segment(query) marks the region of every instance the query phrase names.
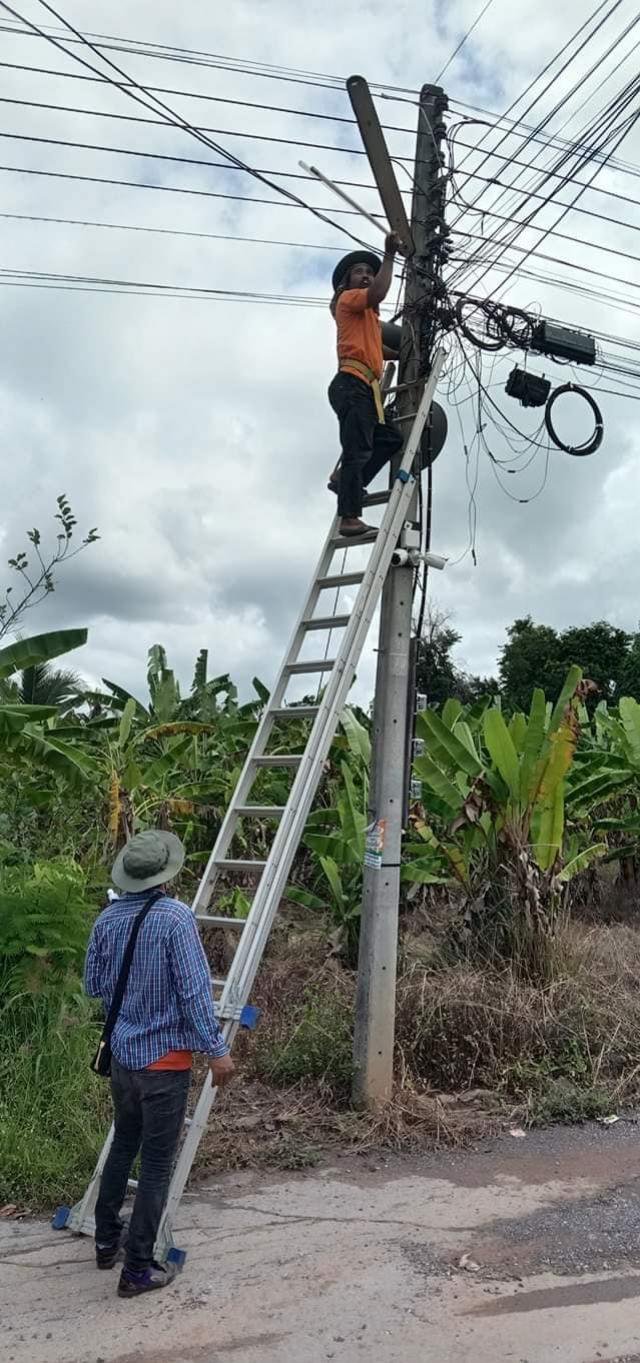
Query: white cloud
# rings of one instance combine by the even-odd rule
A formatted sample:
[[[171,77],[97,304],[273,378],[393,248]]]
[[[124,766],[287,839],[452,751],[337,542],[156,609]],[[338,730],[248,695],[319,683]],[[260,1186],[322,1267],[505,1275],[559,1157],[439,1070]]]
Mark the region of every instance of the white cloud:
[[[0,431],[5,457],[5,496],[0,522],[7,553],[20,543],[22,527],[45,522],[58,492],[66,491],[82,526],[98,525],[103,538],[64,572],[56,595],[32,618],[35,626],[87,623],[91,640],[80,662],[89,676],[107,675],[143,693],[146,649],[160,640],[187,686],[197,650],[207,645],[215,672],[231,671],[246,690],[254,673],[271,682],[317,557],[332,505],[324,483],[336,456],[337,434],[325,394],[333,366],[334,340],[329,312],[233,303],[116,296],[4,287],[0,356]],[[558,627],[605,616],[632,629],[638,615],[633,577],[639,499],[637,404],[606,397],[606,441],[591,461],[552,453],[547,487],[527,506],[505,497],[485,453],[479,457],[477,569],[468,558],[432,581],[440,603],[453,612],[466,664],[477,671],[491,671],[507,624],[527,612]],[[236,57],[346,75],[352,70],[411,89],[434,77],[477,13],[477,0],[339,4],[331,0],[300,7],[286,0],[177,7],[165,0],[114,0],[108,5],[66,0],[68,20],[94,30]],[[220,240],[4,220],[2,261],[6,267],[146,282],[325,297],[334,253]],[[296,175],[301,154],[338,178],[371,181],[366,160],[338,149],[359,144],[349,125],[305,117],[303,111],[350,114],[343,92],[115,52],[113,58],[144,83],[300,110],[298,116],[167,94],[182,115],[221,130],[219,140],[256,166]],[[295,208],[2,172],[4,212],[263,238],[342,248],[341,235]],[[452,98],[487,107],[506,107],[585,17],[576,0],[563,7],[541,0],[514,23],[508,0],[496,0],[444,79]],[[6,140],[2,164],[265,198],[271,193],[238,172]],[[215,160],[217,156],[177,130],[5,104],[3,131]],[[611,285],[611,303],[560,292],[550,279],[573,274],[567,267],[546,265],[546,282],[510,280],[508,297],[520,306],[534,302],[572,324],[638,340],[638,314],[624,311],[634,290]],[[456,559],[467,545],[468,496],[461,433],[451,406],[449,441],[435,468],[434,546]],[[121,93],[78,80],[5,71],[5,96],[143,116]],[[572,214],[559,230],[634,254],[638,235],[597,218]],[[3,36],[3,59],[80,73],[80,67],[38,39]],[[541,250],[633,280],[635,263],[550,237]],[[411,155],[415,111],[410,103],[380,101],[383,121],[408,130],[388,133],[393,154]],[[616,89],[615,55],[568,108],[593,95],[579,125]],[[496,469],[509,493],[524,498],[538,490],[542,458],[523,476]],[[633,205],[588,193],[581,206],[637,223]],[[240,131],[321,143],[336,149],[313,150],[240,138]],[[627,1],[593,46],[599,52],[634,15]],[[633,178],[605,170],[597,184],[633,198]],[[371,643],[359,672],[358,695],[371,693],[375,661]],[[328,193],[292,179],[285,181],[315,203],[335,209]],[[536,417],[504,399],[510,419],[533,431]],[[513,353],[485,376],[500,386],[517,358]],[[567,370],[536,360],[531,367],[561,383]],[[488,428],[487,439],[499,459],[510,454],[502,437]],[[40,22],[46,15],[36,0],[23,0],[22,11]],[[462,408],[468,441],[474,434],[471,406]],[[369,208],[378,207],[373,190],[355,191]],[[637,135],[623,147],[626,159],[639,155]],[[465,220],[466,230],[481,230],[476,216]],[[588,71],[587,50],[575,74]]]

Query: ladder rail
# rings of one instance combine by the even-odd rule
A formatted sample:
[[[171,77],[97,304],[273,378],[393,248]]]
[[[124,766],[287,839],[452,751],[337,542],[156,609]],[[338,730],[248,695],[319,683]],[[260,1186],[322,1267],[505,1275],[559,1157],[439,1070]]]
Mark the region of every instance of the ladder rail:
[[[319,594],[318,579],[326,574],[333,555],[332,541],[338,522],[336,515],[321,552],[314,577],[293,629],[283,661],[252,742],[230,803],[224,816],[213,848],[193,902],[192,907],[197,916],[199,911],[207,907],[219,872],[218,863],[224,859],[235,833],[238,820],[237,805],[246,805],[256,774],[254,758],[264,755],[265,747],[275,720],[272,712],[281,707],[283,698],[290,680],[287,665],[298,650],[304,637],[303,622],[313,611]]]
[[[396,480],[390,501],[392,514],[384,533],[376,542],[344,641],[345,656],[340,669],[335,669],[324,695],[298,772],[239,942],[218,1008],[226,1040],[231,1043],[240,1024],[241,1009],[247,1001],[317,787],[312,776],[326,758],[373,617],[415,482],[409,476],[406,481]],[[174,1170],[158,1234],[156,1253],[162,1257],[171,1241],[171,1227],[217,1092],[208,1074],[204,1082]],[[444,358],[443,351],[438,351],[403,457],[399,472],[409,474],[431,403]]]
[[[376,540],[343,642],[344,656],[340,658],[327,686],[283,815],[281,819],[234,958],[233,967],[220,1003],[221,1010],[238,1004],[237,989],[242,999],[245,991],[244,969],[246,956],[253,946],[253,938],[266,939],[282,892],[315,794],[319,770],[326,758],[373,618],[413,489],[413,481],[410,476],[407,482],[396,479],[389,506],[389,523]],[[436,358],[400,468],[401,474],[410,470],[431,404],[443,358],[440,353]],[[265,930],[264,907],[271,894],[277,905]],[[248,983],[250,988],[257,967],[257,962]]]

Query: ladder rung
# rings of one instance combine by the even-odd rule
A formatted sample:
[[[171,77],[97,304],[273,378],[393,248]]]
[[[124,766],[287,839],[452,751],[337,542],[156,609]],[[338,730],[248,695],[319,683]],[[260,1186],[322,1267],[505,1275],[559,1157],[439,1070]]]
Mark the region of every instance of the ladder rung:
[[[133,1189],[137,1189],[138,1185],[138,1180],[130,1178],[127,1181],[127,1187]]]
[[[337,659],[325,659],[298,662],[286,664],[285,670],[291,674],[314,673],[333,670]]]
[[[349,623],[351,618],[350,614],[337,615],[324,617],[313,617],[302,622],[302,628],[308,631],[312,630],[337,629],[343,628]]]
[[[228,917],[221,915],[214,915],[196,914],[196,920],[198,923],[203,922],[222,927],[236,927],[243,928],[247,920]]]
[[[376,538],[378,534],[378,530],[374,529],[371,531],[362,535],[346,537],[339,535],[331,539],[331,543],[334,547],[347,548],[372,543]]]
[[[234,812],[239,816],[245,817],[266,818],[279,818],[284,812],[285,806],[279,805],[269,805],[248,804],[236,806]]]
[[[363,506],[367,507],[370,506],[383,505],[389,502],[390,495],[390,491],[388,488],[387,490],[375,493],[365,495],[363,499]]]
[[[275,708],[270,712],[275,719],[300,719],[315,718],[319,709],[319,705],[297,705],[293,704],[289,706]]]
[[[219,987],[224,988],[227,982],[226,978],[220,978],[211,976],[211,983],[214,988]]]
[[[252,860],[246,859],[232,858],[222,860],[216,863],[218,870],[222,871],[227,870],[231,870],[240,872],[244,871],[248,872],[252,871],[261,872],[267,864],[265,860]]]
[[[257,756],[252,759],[254,765],[258,767],[291,767],[299,765],[302,760],[303,754],[273,754],[269,755]]]
[[[317,584],[320,589],[326,589],[360,584],[364,578],[364,572],[353,572],[344,574],[332,575],[321,577],[317,579]]]

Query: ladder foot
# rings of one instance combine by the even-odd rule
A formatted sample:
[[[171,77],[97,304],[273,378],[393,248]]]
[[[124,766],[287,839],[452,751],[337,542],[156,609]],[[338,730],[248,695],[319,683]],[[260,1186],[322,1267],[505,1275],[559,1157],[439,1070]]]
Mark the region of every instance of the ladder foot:
[[[261,1015],[261,1009],[256,1006],[247,1004],[243,1007],[239,1021],[241,1027],[250,1030],[255,1030]]]
[[[71,1212],[71,1207],[63,1205],[56,1209],[52,1217],[51,1225],[54,1230],[60,1230],[66,1228]]]
[[[166,1261],[175,1266],[178,1272],[182,1272],[187,1256],[187,1251],[179,1249],[175,1247],[171,1247],[168,1251]]]

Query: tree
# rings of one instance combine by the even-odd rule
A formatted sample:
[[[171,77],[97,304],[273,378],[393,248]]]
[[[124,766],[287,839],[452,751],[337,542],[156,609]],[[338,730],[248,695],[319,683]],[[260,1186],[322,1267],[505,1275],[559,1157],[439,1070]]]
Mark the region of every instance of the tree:
[[[640,641],[635,637],[603,620],[581,627],[572,627],[560,632],[549,626],[536,624],[528,617],[516,620],[507,630],[508,639],[502,651],[499,664],[500,688],[504,705],[513,710],[527,710],[534,689],[539,688],[550,694],[557,692],[569,667],[575,665],[598,687],[589,703],[592,707],[600,700],[615,701],[625,694],[635,695],[640,689]]]
[[[636,632],[631,636],[629,645],[619,681],[619,685],[617,699],[627,696],[640,701],[640,632]]]
[[[9,566],[20,581],[19,591],[14,594],[14,588],[11,584],[5,589],[4,599],[0,599],[0,638],[15,630],[19,620],[27,610],[41,603],[47,595],[56,590],[55,570],[81,553],[85,547],[97,541],[99,537],[96,528],[90,529],[80,545],[72,550],[71,546],[77,522],[64,493],[57,498],[58,510],[55,517],[61,527],[56,536],[56,549],[43,554],[41,533],[36,527],[26,533],[33,550],[31,557],[23,550],[7,561]]]
[[[500,658],[498,671],[502,700],[510,709],[528,711],[533,691],[537,688],[549,695],[557,694],[560,689],[566,670],[561,661],[559,636],[555,630],[548,626],[534,624],[530,616],[515,620],[507,630],[508,641],[503,648]]]
[[[16,688],[20,701],[25,704],[54,705],[60,708],[68,708],[69,704],[82,703],[82,683],[78,674],[70,670],[56,669],[46,663],[33,665],[23,670]]]
[[[422,638],[418,641],[416,676],[417,689],[426,694],[430,706],[441,705],[451,698],[460,700],[464,704],[473,703],[486,695],[497,695],[498,685],[494,678],[485,678],[467,674],[456,666],[451,657],[451,651],[462,637],[450,624],[450,618],[435,606],[431,606],[428,610],[423,627]]]
[[[560,654],[563,671],[573,664],[580,666],[583,675],[595,683],[598,688],[595,703],[601,700],[614,701],[622,694],[621,685],[632,639],[628,633],[604,620],[599,620],[585,627],[571,627],[560,634]]]

